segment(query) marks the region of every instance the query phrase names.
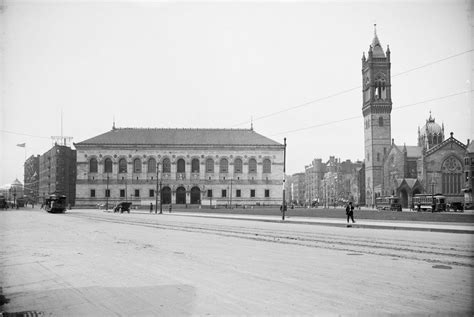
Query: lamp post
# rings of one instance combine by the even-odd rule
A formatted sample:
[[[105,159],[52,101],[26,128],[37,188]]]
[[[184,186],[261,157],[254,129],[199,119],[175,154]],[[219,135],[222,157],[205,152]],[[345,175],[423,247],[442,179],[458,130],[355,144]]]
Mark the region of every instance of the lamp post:
[[[107,171],[107,176],[106,191],[105,195],[106,197],[106,211],[108,210],[108,206],[109,192],[109,175]]]
[[[156,183],[155,200],[155,214],[157,213],[158,199],[159,187],[158,189],[159,183],[159,162],[157,162],[156,169]]]
[[[159,166],[159,162],[157,162],[157,169],[156,167],[157,173],[156,192],[155,199],[156,197],[155,206],[155,213],[157,213],[158,203],[158,195],[160,195],[160,212],[158,213],[162,214],[162,192],[161,194],[162,180],[160,179]]]
[[[434,212],[436,207],[436,205],[434,195],[435,182],[434,179],[432,179],[431,184],[432,200],[432,212]]]
[[[230,209],[232,209],[232,180],[233,180],[231,176],[230,183]]]

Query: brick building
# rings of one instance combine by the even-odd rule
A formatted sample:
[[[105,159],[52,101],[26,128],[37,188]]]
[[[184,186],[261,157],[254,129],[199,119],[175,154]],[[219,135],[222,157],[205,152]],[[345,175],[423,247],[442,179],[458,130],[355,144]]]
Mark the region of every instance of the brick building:
[[[40,200],[43,201],[50,194],[55,193],[67,196],[67,203],[74,207],[75,202],[76,170],[76,151],[67,146],[55,144],[52,148],[39,157],[39,192]]]
[[[29,202],[39,203],[39,164],[40,156],[38,155],[36,156],[32,155],[25,161],[24,168],[24,191],[25,199]]]

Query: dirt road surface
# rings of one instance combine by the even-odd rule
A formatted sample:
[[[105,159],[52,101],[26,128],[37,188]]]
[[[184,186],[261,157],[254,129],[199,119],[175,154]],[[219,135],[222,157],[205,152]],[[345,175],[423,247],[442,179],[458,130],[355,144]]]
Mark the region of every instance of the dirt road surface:
[[[38,210],[0,211],[0,255],[3,314],[27,312],[32,316],[112,316],[265,315],[270,316],[293,315],[359,315],[423,315],[440,316],[473,314],[473,235],[444,233],[331,227],[196,217],[174,214],[116,214],[93,210],[73,210],[63,214],[50,214]]]

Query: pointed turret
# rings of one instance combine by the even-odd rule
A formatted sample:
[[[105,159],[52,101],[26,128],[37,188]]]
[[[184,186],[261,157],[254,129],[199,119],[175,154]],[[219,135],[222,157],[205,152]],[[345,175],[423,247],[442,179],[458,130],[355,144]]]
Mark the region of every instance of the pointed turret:
[[[373,53],[373,57],[380,57],[385,58],[385,54],[378,39],[376,31],[376,24],[374,24],[374,38],[372,42]]]

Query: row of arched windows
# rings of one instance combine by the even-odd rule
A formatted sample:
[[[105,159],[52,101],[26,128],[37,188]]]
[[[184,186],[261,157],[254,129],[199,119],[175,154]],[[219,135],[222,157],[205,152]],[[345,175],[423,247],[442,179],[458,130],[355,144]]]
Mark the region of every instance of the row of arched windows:
[[[219,160],[219,173],[229,173],[229,162],[225,157]],[[205,162],[205,173],[213,173],[215,170],[215,161],[211,158],[207,158]],[[118,173],[128,173],[128,164],[126,158],[121,158],[118,163]],[[147,162],[147,173],[157,173],[157,163],[154,158],[150,158]],[[234,173],[243,173],[243,160],[237,157],[234,161]],[[89,161],[89,173],[98,173],[98,162],[96,158],[91,158]],[[142,162],[140,158],[133,159],[133,173],[142,173]],[[257,173],[257,160],[251,157],[248,162],[248,173]],[[171,163],[169,158],[164,158],[162,162],[162,173],[171,173]],[[200,173],[200,163],[199,159],[195,158],[191,160],[191,173]],[[109,158],[104,159],[104,173],[112,173],[113,161]],[[181,158],[177,160],[177,173],[186,173],[185,163],[184,159]],[[271,161],[268,159],[264,159],[262,163],[263,167],[263,173],[271,173]]]

